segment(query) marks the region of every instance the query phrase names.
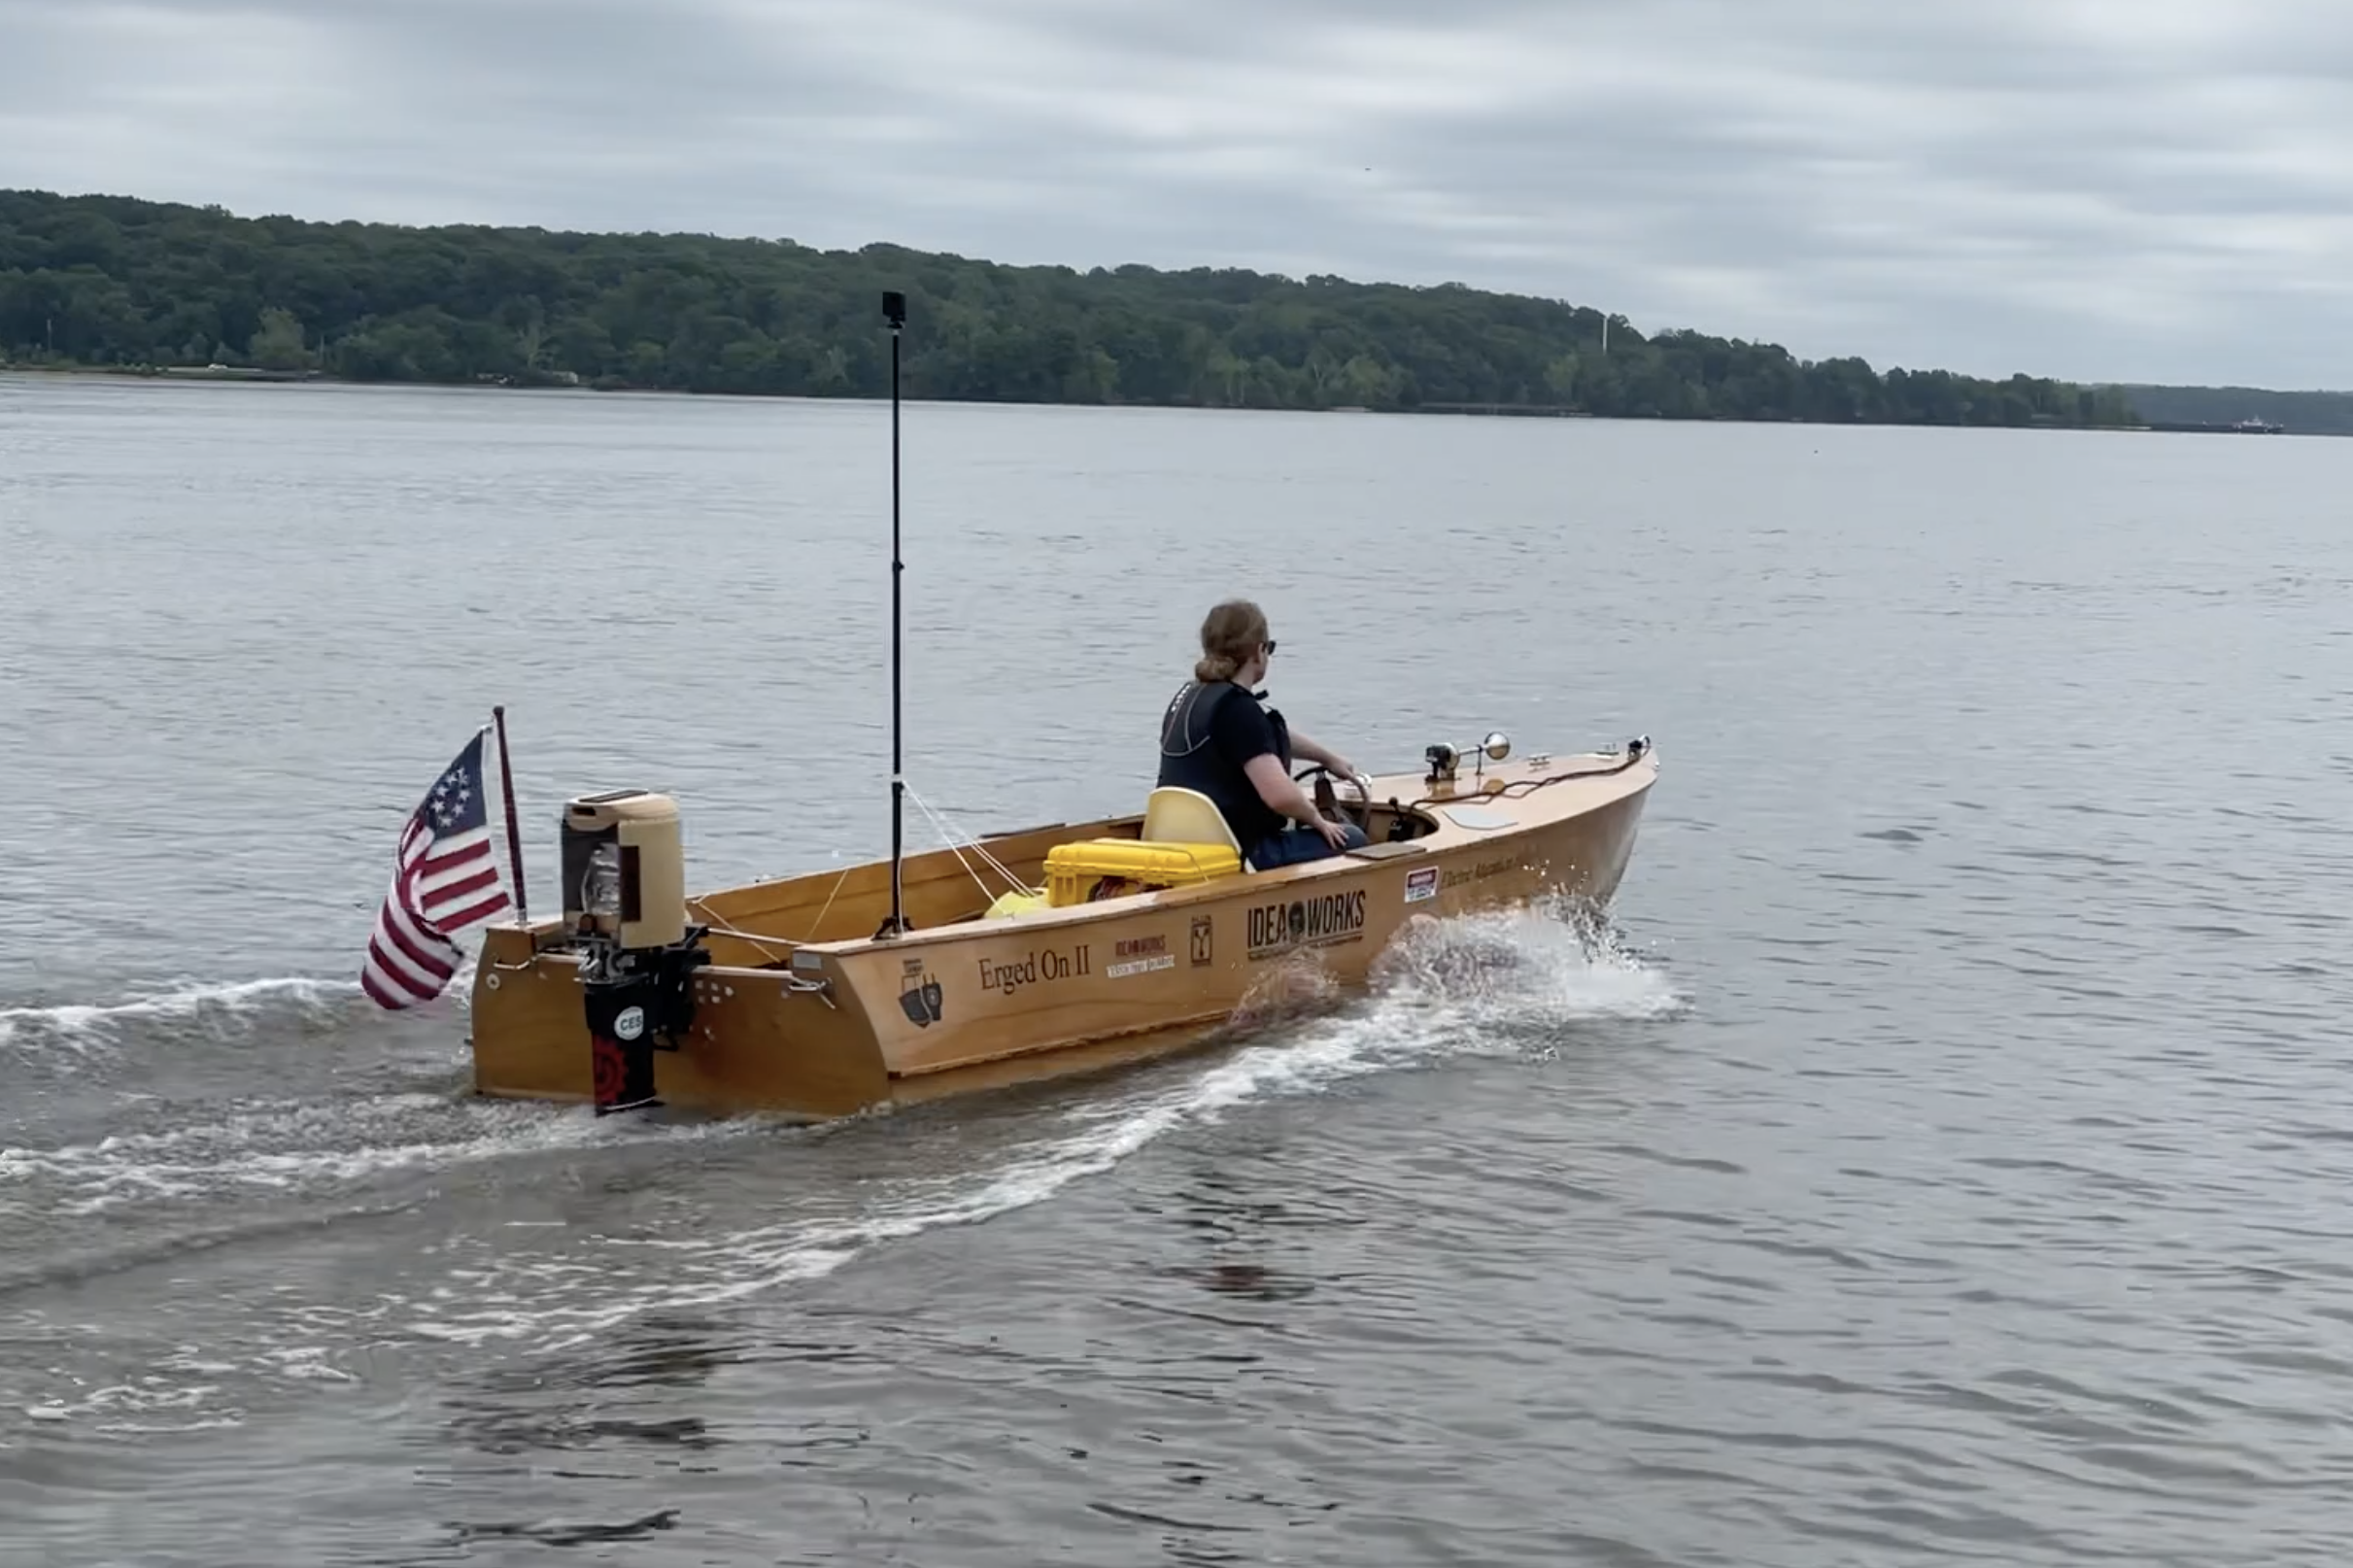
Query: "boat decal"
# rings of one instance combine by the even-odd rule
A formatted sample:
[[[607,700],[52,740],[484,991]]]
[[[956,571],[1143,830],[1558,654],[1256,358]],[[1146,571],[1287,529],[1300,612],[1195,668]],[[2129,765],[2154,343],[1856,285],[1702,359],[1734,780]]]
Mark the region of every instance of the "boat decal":
[[[1110,978],[1127,977],[1136,974],[1175,969],[1176,956],[1168,951],[1168,937],[1164,935],[1155,935],[1118,939],[1115,943],[1112,963],[1107,966],[1105,975]]]
[[[1093,973],[1090,943],[1077,943],[1068,948],[1048,947],[1035,948],[1016,960],[985,956],[978,959],[980,989],[1009,997],[1032,987],[1085,977]]]
[[[936,976],[928,971],[921,958],[904,959],[900,1003],[904,1015],[919,1029],[943,1020],[943,988]]]
[[[1190,944],[1192,966],[1198,968],[1211,966],[1213,955],[1213,916],[1205,914],[1194,917],[1191,924]]]
[[[1486,880],[1515,870],[1520,865],[1516,857],[1505,856],[1475,863],[1467,868],[1456,867],[1446,871],[1443,881],[1443,886],[1449,889]]]
[[[1435,897],[1439,890],[1439,867],[1427,866],[1412,870],[1405,879],[1404,902],[1409,904],[1429,900]]]
[[[1365,889],[1355,889],[1251,906],[1248,912],[1245,945],[1248,956],[1256,961],[1300,949],[1338,945],[1362,940],[1365,927]]]

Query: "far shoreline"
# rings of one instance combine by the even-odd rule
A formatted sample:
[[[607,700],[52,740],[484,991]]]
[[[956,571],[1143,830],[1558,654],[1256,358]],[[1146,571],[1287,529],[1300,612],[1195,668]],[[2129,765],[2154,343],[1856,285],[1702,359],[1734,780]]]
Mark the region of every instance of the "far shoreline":
[[[1737,415],[1604,415],[1566,405],[1426,403],[1389,410],[1351,406],[1317,408],[1256,408],[1252,406],[1143,401],[1101,402],[909,396],[906,402],[998,407],[1166,409],[1250,413],[1412,416],[1415,415],[1517,419],[1564,419],[1617,423],[1690,425],[1764,425],[1844,428],[2040,430],[2095,433],[2336,434],[2217,424],[2165,423],[2097,426],[2042,421],[2021,425],[1879,420],[1838,421],[1793,417],[1775,419]],[[256,366],[122,366],[0,362],[0,377],[203,386],[222,385],[428,390],[441,392],[610,393],[761,402],[875,403],[885,399],[853,393],[822,396],[694,390],[622,384],[591,385],[570,372],[526,381],[494,376],[468,382],[351,378],[314,369],[282,370]]]

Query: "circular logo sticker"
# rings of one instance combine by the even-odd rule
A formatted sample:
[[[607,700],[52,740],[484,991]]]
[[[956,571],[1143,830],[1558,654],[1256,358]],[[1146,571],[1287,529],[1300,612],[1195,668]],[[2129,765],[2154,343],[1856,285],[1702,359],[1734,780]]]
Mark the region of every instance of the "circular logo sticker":
[[[616,1036],[622,1040],[635,1040],[643,1033],[645,1021],[642,1007],[632,1006],[625,1009],[617,1016],[614,1027]]]

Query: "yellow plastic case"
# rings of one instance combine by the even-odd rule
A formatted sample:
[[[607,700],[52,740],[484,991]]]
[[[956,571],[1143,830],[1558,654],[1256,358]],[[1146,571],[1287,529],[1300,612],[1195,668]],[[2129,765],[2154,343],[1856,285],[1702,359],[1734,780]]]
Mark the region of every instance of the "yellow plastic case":
[[[1193,885],[1241,873],[1241,857],[1229,846],[1211,843],[1186,843],[1108,838],[1057,845],[1048,852],[1045,864],[1048,903],[1055,907],[1086,903],[1099,881],[1116,877],[1149,888]]]

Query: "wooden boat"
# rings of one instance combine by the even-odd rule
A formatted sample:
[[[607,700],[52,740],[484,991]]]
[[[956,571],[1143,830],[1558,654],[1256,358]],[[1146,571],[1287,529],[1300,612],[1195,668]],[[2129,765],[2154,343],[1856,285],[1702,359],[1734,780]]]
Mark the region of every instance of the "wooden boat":
[[[1087,1071],[1185,1047],[1293,993],[1301,983],[1362,985],[1380,952],[1410,923],[1558,892],[1605,904],[1624,874],[1656,764],[1646,737],[1579,758],[1512,760],[1507,736],[1425,748],[1425,766],[1342,788],[1311,767],[1319,803],[1364,828],[1366,846],[1326,860],[1260,871],[1248,866],[1212,803],[1184,790],[1153,790],[1140,811],[993,835],[910,857],[904,852],[898,703],[898,350],[904,301],[884,296],[893,341],[894,829],[888,859],[687,896],[675,801],[625,790],[568,801],[562,821],[563,917],[487,926],[471,994],[473,1083],[484,1095],[593,1104],[599,1113],[663,1105],[818,1121],[1042,1075]]]
[[[893,863],[888,860],[684,896],[672,801],[633,791],[572,801],[567,808],[564,918],[488,927],[471,995],[475,1085],[482,1094],[595,1103],[600,1111],[658,1103],[817,1120],[1043,1074],[1089,1070],[1182,1047],[1298,987],[1303,965],[1320,981],[1361,986],[1376,957],[1410,922],[1523,901],[1552,890],[1605,903],[1622,879],[1657,763],[1639,739],[1615,752],[1492,767],[1465,779],[1457,767],[1374,778],[1371,799],[1330,791],[1338,809],[1366,828],[1371,843],[1344,856],[1261,872],[1245,868],[1213,805],[1184,791],[1153,791],[1142,813],[1019,831],[901,860],[901,933],[892,929]],[[601,845],[633,849],[637,876],[587,909],[574,892]],[[1509,742],[1494,735],[1479,761],[1504,762]]]

